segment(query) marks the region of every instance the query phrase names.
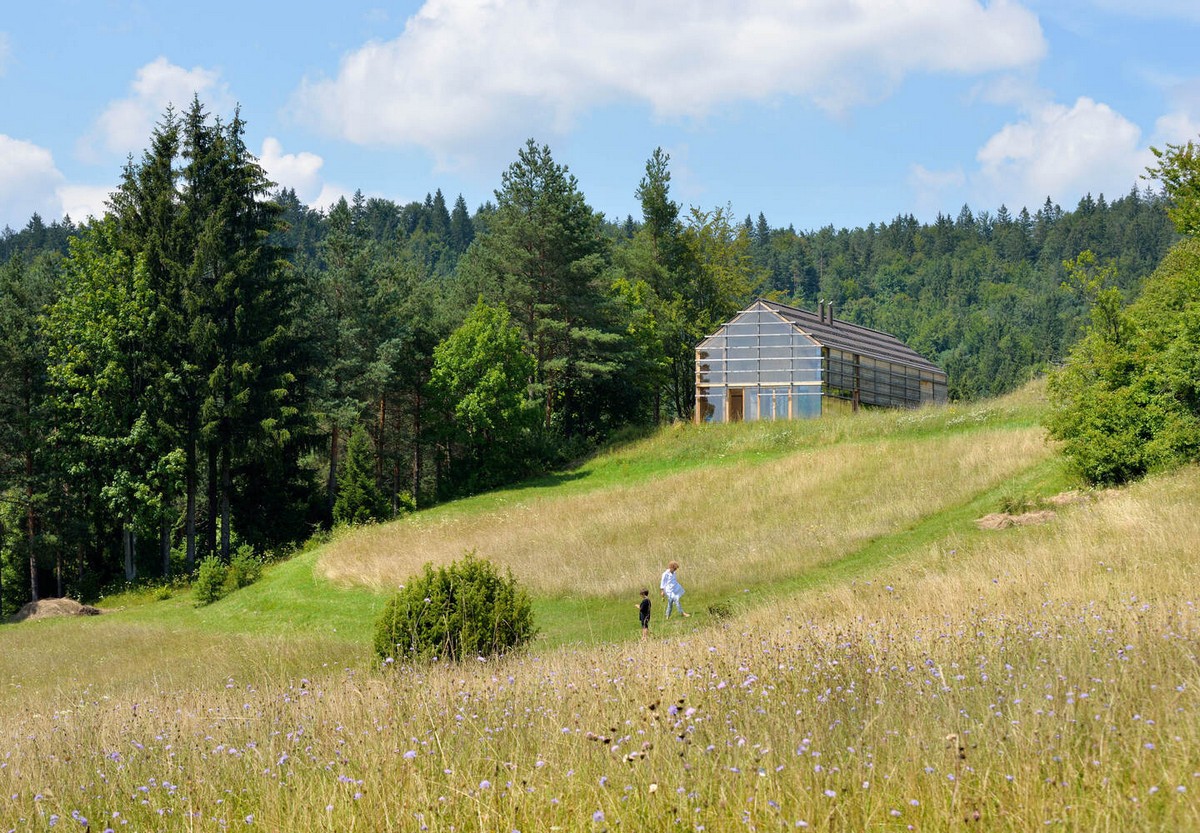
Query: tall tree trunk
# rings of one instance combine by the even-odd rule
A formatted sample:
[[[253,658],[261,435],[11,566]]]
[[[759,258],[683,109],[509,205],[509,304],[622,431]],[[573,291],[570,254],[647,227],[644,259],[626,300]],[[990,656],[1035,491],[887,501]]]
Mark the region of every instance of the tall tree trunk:
[[[135,553],[134,549],[135,545],[134,534],[127,524],[122,526],[122,536],[124,560],[124,571],[126,581],[132,581],[136,576]]]
[[[196,464],[196,440],[194,432],[189,431],[186,452],[186,511],[185,526],[186,548],[186,569],[189,574],[194,569],[196,557],[196,497],[197,487]]]
[[[205,555],[217,555],[217,532],[219,512],[218,499],[218,471],[217,448],[216,444],[210,444],[208,450],[208,472],[207,495],[208,504],[207,508],[209,525],[206,531],[207,544]]]
[[[337,491],[337,469],[339,461],[340,427],[336,420],[332,426],[329,459],[329,469],[327,481],[327,515],[332,521]]]
[[[419,390],[414,397],[413,416],[413,446],[412,469],[412,487],[411,494],[415,506],[419,504],[419,498],[422,474],[422,440],[421,436],[422,428],[421,414],[422,410],[422,399]]]
[[[160,523],[160,549],[162,560],[162,573],[164,578],[169,578],[171,573],[171,530],[165,511]]]
[[[26,534],[30,575],[30,582],[31,600],[36,602],[39,598],[39,588],[35,542],[35,533],[36,529],[35,520],[33,479],[34,467],[32,451],[27,450],[25,456],[26,492]]]
[[[230,556],[231,534],[231,524],[230,511],[232,486],[231,477],[231,452],[228,442],[222,452],[221,484],[221,555],[223,560],[228,561]]]
[[[386,396],[380,395],[375,442],[375,475],[377,484],[382,484],[384,467],[384,444],[386,421]]]

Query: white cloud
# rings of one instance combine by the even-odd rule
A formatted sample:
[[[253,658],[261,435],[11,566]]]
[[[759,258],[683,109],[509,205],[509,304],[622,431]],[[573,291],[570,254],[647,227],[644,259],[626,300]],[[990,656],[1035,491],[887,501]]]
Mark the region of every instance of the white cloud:
[[[1200,136],[1200,121],[1193,112],[1177,111],[1162,116],[1157,119],[1155,125],[1154,137],[1151,144],[1161,149],[1168,143],[1180,145],[1191,141],[1196,142]]]
[[[0,225],[20,230],[37,211],[47,222],[60,218],[60,201],[55,190],[62,185],[64,177],[55,164],[51,152],[32,143],[0,134]]]
[[[96,120],[90,132],[79,143],[79,152],[86,160],[99,161],[102,154],[121,155],[136,153],[146,146],[155,124],[161,117],[168,105],[173,105],[177,111],[185,110],[197,95],[209,108],[226,109],[231,105],[228,91],[216,71],[198,67],[188,70],[171,63],[164,57],[160,57],[138,70],[130,87],[130,95],[112,102]]]
[[[102,218],[107,210],[107,201],[114,187],[70,184],[61,186],[55,191],[60,202],[62,214],[69,216],[77,225],[91,218]]]
[[[341,186],[327,183],[322,188],[318,196],[307,203],[311,208],[327,211],[341,199],[345,198],[348,202],[352,200],[354,192],[347,189]]]
[[[0,78],[6,74],[7,68],[11,58],[11,45],[8,33],[0,31]]]
[[[281,186],[294,189],[301,201],[307,203],[321,191],[322,185],[320,170],[325,162],[321,157],[308,151],[292,154],[284,153],[281,142],[273,137],[268,137],[264,140],[259,159],[269,178]]]
[[[324,161],[322,157],[310,152],[284,153],[281,142],[272,136],[264,140],[259,159],[269,178],[280,186],[294,189],[299,200],[313,208],[326,210],[341,197],[351,198],[352,192],[342,186],[326,182],[320,174]]]
[[[702,117],[731,102],[800,95],[835,113],[885,94],[910,74],[922,72],[982,73],[1028,66],[1043,57],[1046,47],[1036,16],[1012,0],[893,0],[887,3],[835,0],[765,0],[749,5],[739,0],[659,0],[582,0],[564,5],[534,0],[428,0],[396,40],[370,42],[344,57],[336,77],[305,81],[294,95],[293,108],[302,119],[355,143],[408,144],[423,146],[443,158],[463,156],[479,140],[520,138],[549,129],[564,131],[586,110],[612,102],[642,102],[663,118]]]
[[[1141,128],[1104,104],[1082,96],[1070,107],[1055,102],[1034,107],[1023,120],[1008,124],[990,138],[976,155],[981,168],[972,178],[973,189],[985,205],[1038,206],[1048,197],[1066,206],[1086,193],[1116,195],[1124,194],[1135,184],[1152,159],[1147,148],[1141,145]]]

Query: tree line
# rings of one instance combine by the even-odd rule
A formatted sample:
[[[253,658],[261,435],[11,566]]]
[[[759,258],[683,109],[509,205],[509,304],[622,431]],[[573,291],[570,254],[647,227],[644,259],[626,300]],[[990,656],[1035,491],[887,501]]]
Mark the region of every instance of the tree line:
[[[1113,202],[1087,197],[1071,212],[1048,202],[1035,212],[961,213],[923,224],[908,216],[854,230],[773,228],[762,214],[739,222],[726,207],[684,209],[670,195],[669,156],[655,149],[635,190],[643,216],[613,221],[591,208],[570,170],[534,140],[521,147],[491,200],[470,212],[460,195],[450,206],[440,191],[407,205],[360,194],[318,211],[273,185],[245,145],[241,113],[222,121],[194,100],[185,112],[166,111],[140,157],[128,160],[104,216],[79,225],[33,217],[26,228],[0,236],[0,614],[45,594],[91,597],[113,582],[186,574],[207,554],[227,558],[240,544],[275,552],[335,523],[377,520],[561,466],[623,430],[690,418],[694,399],[693,345],[759,294],[810,308],[823,298],[842,318],[894,333],[948,370],[954,398],[1001,393],[1062,360],[1092,314],[1087,301],[1063,289],[1064,261],[1088,249],[1120,275],[1117,292],[1130,299],[1176,238],[1161,195],[1135,189]]]

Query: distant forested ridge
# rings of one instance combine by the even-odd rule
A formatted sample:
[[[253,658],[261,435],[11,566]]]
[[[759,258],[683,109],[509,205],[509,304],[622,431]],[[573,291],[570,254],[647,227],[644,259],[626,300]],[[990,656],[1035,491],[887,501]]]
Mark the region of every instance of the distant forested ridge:
[[[738,221],[727,207],[682,207],[670,197],[669,157],[655,149],[634,191],[643,216],[614,222],[593,209],[570,170],[532,140],[519,150],[491,201],[473,209],[439,191],[406,205],[358,194],[321,211],[308,208],[289,189],[277,190],[242,142],[242,118],[214,119],[197,100],[185,113],[166,112],[141,157],[127,164],[104,218],[49,223],[35,215],[24,229],[0,232],[0,614],[34,597],[68,594],[89,598],[113,582],[190,573],[199,559],[247,545],[272,553],[336,522],[385,520],[417,507],[517,479],[576,459],[619,430],[690,418],[693,400],[693,347],[704,336],[759,294],[812,309],[819,299],[832,303],[838,317],[896,334],[949,372],[951,396],[966,399],[1002,393],[1061,361],[1090,318],[1087,300],[1062,288],[1065,262],[1091,250],[1129,302],[1177,238],[1160,195],[1135,189],[1116,200],[1087,196],[1070,212],[1048,201],[1035,211],[971,212],[920,224],[911,215],[853,230],[773,228],[763,214]]]

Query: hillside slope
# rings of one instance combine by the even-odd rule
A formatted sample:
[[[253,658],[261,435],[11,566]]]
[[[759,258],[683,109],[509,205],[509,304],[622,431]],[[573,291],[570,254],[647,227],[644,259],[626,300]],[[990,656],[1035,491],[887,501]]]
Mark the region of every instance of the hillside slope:
[[[903,558],[917,545],[953,545],[954,536],[975,536],[973,520],[1019,495],[1031,500],[1065,487],[1058,459],[1036,420],[1042,389],[1038,385],[989,403],[906,412],[871,412],[806,422],[676,426],[594,458],[572,472],[421,512],[399,522],[347,531],[322,550],[317,570],[341,586],[365,586],[383,591],[398,586],[428,563],[445,564],[471,550],[507,568],[534,593],[544,618],[566,632],[551,629],[545,637],[554,643],[619,637],[624,605],[643,587],[654,588],[667,561],[677,560],[692,608],[746,606],[826,578],[877,567],[880,559]]]
[[[1027,507],[1067,486],[1057,455],[1036,426],[1040,393],[1033,387],[1016,397],[972,407],[796,424],[671,429],[597,457],[574,472],[447,506],[404,522],[351,533],[269,570],[261,582],[200,610],[184,595],[95,617],[37,621],[0,628],[0,829],[41,830],[63,823],[149,830],[655,830],[1193,830],[1200,829],[1200,620],[1196,588],[1200,579],[1200,469],[1191,468],[1078,500],[1041,525],[982,530],[974,521],[998,509]],[[366,637],[388,581],[403,581],[407,547],[452,558],[460,546],[484,546],[533,585],[542,637],[528,651],[503,659],[394,668],[369,655]],[[665,556],[696,526],[710,536],[688,538],[684,577],[694,617],[652,622],[650,640],[638,641],[632,583],[652,583]],[[562,564],[573,565],[577,593],[563,590]],[[738,553],[709,552],[708,540],[725,541]]]

